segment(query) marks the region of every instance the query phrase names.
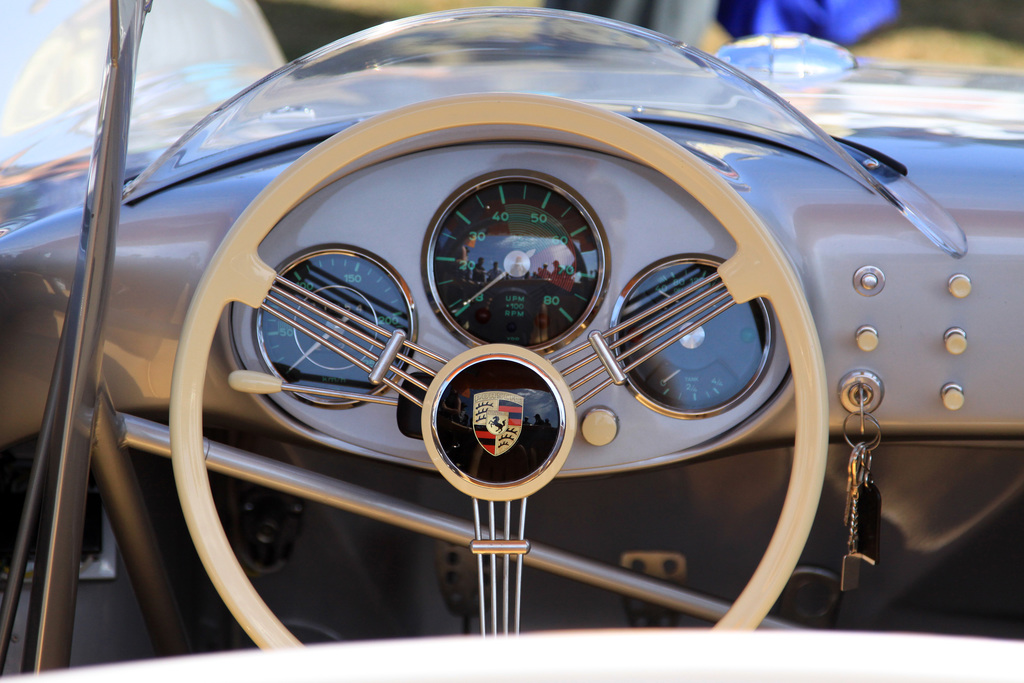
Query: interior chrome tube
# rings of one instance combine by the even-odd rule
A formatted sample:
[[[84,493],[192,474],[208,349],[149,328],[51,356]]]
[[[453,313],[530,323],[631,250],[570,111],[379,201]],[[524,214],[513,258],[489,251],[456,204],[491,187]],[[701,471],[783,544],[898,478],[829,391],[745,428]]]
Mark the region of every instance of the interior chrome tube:
[[[574,401],[578,407],[588,401],[606,388],[612,385],[612,379],[608,376],[607,378]]]
[[[397,405],[399,400],[395,397],[370,394],[361,394],[356,392],[336,390],[313,386],[287,383],[282,383],[281,390],[292,393],[327,397],[385,405]]]
[[[260,308],[313,338],[319,338],[323,346],[335,352],[364,370],[370,376],[374,368],[359,361],[335,345],[327,343],[327,339],[298,324],[300,320],[333,339],[341,342],[363,356],[373,360],[375,365],[380,359],[380,355],[362,347],[318,320],[316,316],[326,319],[344,331],[372,344],[383,351],[387,345],[376,340],[339,319],[334,319],[288,293],[272,290]],[[413,383],[425,391],[426,386],[397,366],[391,364],[387,369],[403,379]],[[267,304],[273,304],[296,316],[297,320],[289,320]],[[410,361],[406,356],[400,356],[405,362]],[[278,296],[284,296],[287,301],[282,301]],[[390,332],[385,331],[386,336],[390,337]],[[352,315],[349,319],[357,319]]]
[[[275,285],[268,293],[267,300],[276,303],[282,298],[298,308],[311,312],[322,317],[330,319],[347,332],[367,343],[379,349],[383,349],[385,344],[376,338],[345,322],[346,319],[357,323],[370,324],[368,321],[305,289],[301,288],[305,295],[301,297]],[[309,303],[310,299],[323,306],[324,310],[319,309]],[[381,328],[383,336],[390,336],[390,331]],[[282,279],[278,275],[278,280]]]
[[[503,621],[503,632],[506,637],[509,633],[509,583],[510,557],[509,553],[503,553],[503,571],[502,575],[503,585],[503,607],[502,611]],[[506,500],[504,512],[504,539],[510,539],[511,502]]]
[[[523,558],[517,555],[515,559],[516,563],[515,603],[514,612],[514,633],[520,634],[521,616],[522,574],[523,562]],[[525,540],[525,524],[528,498],[522,498],[520,504],[520,513],[518,537],[519,540]]]
[[[381,357],[370,349],[364,348],[315,319],[319,316],[349,334],[382,350],[387,349],[387,343],[378,340],[346,323],[339,317],[335,317],[311,305],[306,301],[279,288],[272,288],[260,308],[280,319],[294,328],[314,338],[326,339],[320,335],[313,334],[307,329],[297,324],[301,321],[330,337],[350,347],[355,351],[377,362]],[[400,358],[409,365],[432,376],[434,372],[420,361],[405,355],[396,354],[395,359]],[[388,370],[401,378],[419,384],[418,380],[402,370],[398,366],[390,365]],[[291,321],[269,306],[270,303],[279,306],[297,317],[299,321]],[[374,325],[359,316],[349,313],[342,316],[349,320],[368,325]],[[333,351],[364,370],[366,369],[333,346],[325,345]],[[382,336],[390,338],[392,332],[379,327]],[[402,341],[403,346],[409,343]]]
[[[643,342],[639,345],[624,353],[619,357],[624,359],[641,349],[656,341],[663,340],[655,347],[647,351],[639,358],[632,361],[624,368],[624,372],[629,372],[656,355],[698,328],[706,324],[719,315],[733,306],[735,302],[727,292],[703,305],[700,310],[711,308],[709,312],[696,320],[680,328],[673,334],[666,339],[666,335],[659,335]],[[687,321],[692,320],[692,316],[688,316]]]
[[[717,272],[666,298],[655,305],[607,330],[602,333],[606,339],[611,339],[620,333],[668,307],[672,308],[659,316],[657,320],[650,321],[643,328],[633,331],[612,345],[613,349],[676,315],[678,311],[690,307],[709,295],[722,290],[725,286]],[[552,363],[557,363],[587,348],[589,344],[585,342],[553,355],[550,359]],[[683,301],[701,289],[710,285],[710,289],[692,302]],[[570,373],[589,362],[594,358],[579,362],[565,372]]]
[[[607,345],[609,351],[619,348],[628,342],[664,323],[688,308],[694,308],[671,326],[652,336],[618,357],[623,359],[643,348],[664,339],[669,335],[674,335],[646,354],[640,361],[631,364],[623,370],[627,372],[669,346],[673,343],[726,310],[733,304],[731,296],[720,281],[693,300],[687,299],[680,301],[681,296],[707,285],[718,276],[707,278],[638,315],[599,335],[606,340],[613,339],[615,335],[640,323],[673,301],[677,304]],[[595,352],[562,371],[563,376],[567,378],[596,359],[600,359],[600,355]],[[601,367],[593,370],[583,377],[572,382],[570,386],[574,391],[601,375],[605,368]],[[605,382],[594,394],[609,385]],[[700,315],[697,323],[689,324]],[[701,316],[710,309],[713,313]],[[578,349],[586,348],[582,344]]]
[[[305,300],[279,288],[272,288],[261,308],[270,313],[274,312],[267,304],[274,304],[293,314],[300,320],[313,326],[320,331],[377,363],[388,349],[393,337],[391,331],[381,328],[380,334],[390,341],[382,342],[345,321],[349,320],[371,326],[369,321],[350,313],[332,315],[311,305]],[[429,367],[406,356],[397,354],[401,347],[405,345],[404,338],[392,355],[392,361],[385,369],[425,390],[427,387],[392,362],[398,358],[418,369],[433,374]],[[383,353],[378,354],[369,349],[365,349],[316,319],[321,318],[328,321],[345,332],[378,349]],[[291,325],[312,337],[321,337],[297,324],[298,321],[291,321]],[[286,322],[288,318],[283,318],[275,313],[276,317]],[[372,371],[367,372],[372,375]]]
[[[321,323],[305,319],[309,316],[275,300],[273,302],[334,338],[356,347],[363,356],[376,359],[365,350],[332,331]],[[372,368],[353,354],[341,348],[325,338],[321,338],[321,345],[350,362],[369,374]],[[405,389],[399,383],[385,377],[383,383],[414,403],[420,405],[419,399]],[[263,310],[272,315],[304,332],[309,333],[306,329],[296,325],[296,321],[290,319],[279,311],[269,306],[263,305]],[[319,337],[315,333],[311,337]]]
[[[676,323],[677,326],[687,322],[711,305],[731,296],[727,291],[711,300],[711,296],[717,294],[726,288],[720,281],[692,301],[688,299],[666,310],[660,315],[617,339],[611,344],[611,348],[615,349],[667,321],[681,311],[694,306],[701,305],[698,309],[694,310]],[[642,314],[622,322],[604,333],[606,339],[613,338],[618,334],[636,325],[652,314],[664,308],[670,299],[647,310]],[[708,284],[709,278],[696,284],[703,287]],[[671,299],[677,298],[676,294]],[[684,291],[689,291],[692,287]]]
[[[373,323],[361,317],[355,315],[323,297],[289,281],[278,275],[275,280],[275,286],[270,290],[284,293],[279,285],[285,285],[290,289],[301,293],[303,298],[314,302],[337,315],[349,318],[377,334],[386,336],[390,334],[388,330]],[[442,364],[446,363],[447,359],[406,339],[404,346],[415,352]],[[406,359],[412,366],[431,375],[435,374],[431,368],[413,359]],[[383,348],[381,343],[374,340],[373,344]]]
[[[478,594],[479,610],[479,619],[481,632],[481,636],[486,636],[486,601],[484,581],[483,555],[476,555],[477,565]],[[472,502],[474,518],[474,534],[476,539],[482,538],[481,533],[481,526],[479,510],[479,501],[473,497]]]
[[[497,580],[497,558],[495,554],[490,554],[489,559],[491,575],[490,588],[490,599],[491,609],[490,618],[492,635],[497,636],[498,601]],[[493,541],[496,537],[495,514],[495,508],[494,501],[488,501],[488,517],[489,539]]]

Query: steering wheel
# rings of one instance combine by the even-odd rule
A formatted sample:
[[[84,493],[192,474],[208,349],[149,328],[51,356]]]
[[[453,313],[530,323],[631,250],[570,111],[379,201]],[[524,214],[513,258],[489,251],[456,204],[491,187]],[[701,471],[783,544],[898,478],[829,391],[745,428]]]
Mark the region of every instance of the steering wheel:
[[[170,405],[170,436],[175,480],[189,532],[212,582],[241,626],[259,647],[293,646],[300,644],[263,602],[238,562],[220,522],[207,476],[202,437],[202,403],[209,351],[224,308],[233,301],[257,308],[268,294],[277,273],[256,254],[260,242],[287,212],[318,190],[341,177],[382,160],[421,149],[474,139],[556,140],[630,159],[663,175],[700,201],[733,236],[737,252],[717,269],[736,303],[763,297],[771,301],[789,350],[797,411],[797,420],[791,477],[776,530],[752,577],[717,628],[754,628],[761,622],[786,584],[807,539],[824,480],[827,439],[827,393],[821,349],[800,281],[783,249],[756,213],[710,168],[687,151],[644,126],[625,117],[572,101],[527,94],[462,95],[424,102],[382,114],[351,127],[317,146],[274,179],[240,216],[213,257],[200,282],[183,325],[173,375]],[[566,381],[552,369],[551,381],[567,393]]]

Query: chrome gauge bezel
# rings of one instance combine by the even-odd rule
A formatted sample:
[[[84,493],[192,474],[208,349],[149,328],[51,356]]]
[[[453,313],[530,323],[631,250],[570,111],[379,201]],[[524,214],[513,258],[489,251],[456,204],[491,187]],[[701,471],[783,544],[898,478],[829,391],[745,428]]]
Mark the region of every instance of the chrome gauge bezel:
[[[481,339],[464,329],[445,307],[438,289],[434,269],[434,260],[436,239],[446,220],[464,200],[487,187],[502,183],[527,182],[539,185],[555,192],[565,199],[582,215],[594,237],[598,259],[596,280],[594,292],[579,318],[559,335],[539,344],[521,346],[539,354],[544,354],[563,347],[578,337],[591,323],[605,298],[610,264],[608,241],[601,223],[594,210],[579,193],[562,181],[543,173],[530,170],[515,169],[489,173],[475,178],[453,192],[433,215],[423,246],[423,276],[428,299],[435,314],[456,337],[471,347],[503,342]]]
[[[776,344],[777,327],[770,305],[766,300],[759,298],[741,305],[756,304],[764,322],[764,341],[760,361],[752,376],[745,385],[728,400],[709,409],[695,410],[684,410],[663,404],[652,397],[634,380],[632,373],[626,373],[626,385],[630,391],[643,405],[660,414],[677,419],[701,419],[719,415],[728,411],[741,403],[755,391],[766,375]],[[644,268],[629,281],[615,302],[611,316],[611,327],[619,325],[621,315],[626,302],[642,282],[659,270],[673,266],[690,264],[709,267],[716,269],[723,263],[722,259],[706,255],[695,255],[688,254],[669,257],[656,261]]]
[[[387,261],[368,251],[354,247],[340,246],[321,247],[299,253],[277,268],[278,276],[283,275],[306,261],[322,256],[339,255],[358,258],[369,262],[382,271],[397,288],[408,310],[409,329],[408,336],[409,341],[416,341],[417,323],[416,309],[411,290],[401,276]],[[337,409],[351,408],[368,402],[360,400],[340,399],[293,392],[292,396],[303,402],[319,407]],[[274,366],[269,354],[263,337],[262,324],[264,312],[261,308],[253,317],[253,331],[264,369],[277,377],[284,379]],[[371,391],[365,393],[369,396],[381,395],[389,389],[384,383]]]

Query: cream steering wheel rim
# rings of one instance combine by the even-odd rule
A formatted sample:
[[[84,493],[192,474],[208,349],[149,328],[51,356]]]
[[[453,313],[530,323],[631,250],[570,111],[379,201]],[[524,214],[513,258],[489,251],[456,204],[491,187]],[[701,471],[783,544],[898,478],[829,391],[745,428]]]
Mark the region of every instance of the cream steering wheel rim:
[[[234,300],[258,308],[268,291],[276,273],[257,256],[258,244],[290,209],[324,185],[397,151],[409,152],[417,143],[429,148],[446,135],[467,134],[487,128],[489,136],[517,140],[553,134],[569,135],[577,145],[615,154],[658,171],[700,201],[732,235],[737,251],[718,271],[737,303],[763,296],[771,300],[789,351],[797,408],[797,425],[790,482],[776,529],[753,577],[716,628],[754,628],[764,618],[791,575],[810,531],[824,479],[828,428],[824,362],[811,315],[798,277],[784,251],[758,216],[720,176],[690,153],[650,129],[625,117],[579,103],[540,95],[486,94],[451,97],[412,105],[361,122],[323,142],[286,169],[257,196],[230,229],[198,285],[183,326],[173,374],[170,404],[170,433],[174,475],[184,515],[196,549],[216,589],[242,627],[259,647],[296,646],[299,642],[266,606],[240,566],[219,520],[206,471],[202,441],[202,400],[209,352],[224,308]]]

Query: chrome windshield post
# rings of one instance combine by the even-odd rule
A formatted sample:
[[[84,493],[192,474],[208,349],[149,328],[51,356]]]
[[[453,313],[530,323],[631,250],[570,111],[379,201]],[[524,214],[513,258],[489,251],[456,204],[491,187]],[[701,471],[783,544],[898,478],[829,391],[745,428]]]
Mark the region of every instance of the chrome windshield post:
[[[88,182],[76,269],[31,476],[35,488],[27,493],[7,587],[0,611],[0,671],[6,656],[24,574],[30,540],[39,519],[32,592],[22,663],[23,671],[38,671],[69,666],[71,647],[94,417],[101,383],[104,314],[111,276],[123,188],[129,123],[139,41],[151,0],[110,0],[110,42]]]

